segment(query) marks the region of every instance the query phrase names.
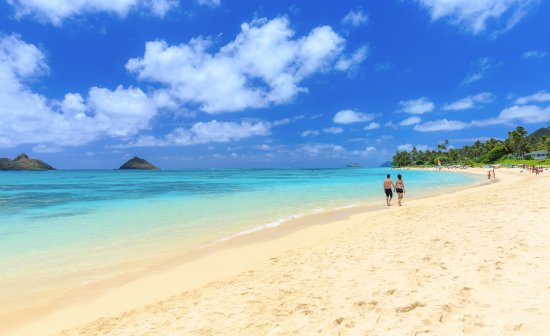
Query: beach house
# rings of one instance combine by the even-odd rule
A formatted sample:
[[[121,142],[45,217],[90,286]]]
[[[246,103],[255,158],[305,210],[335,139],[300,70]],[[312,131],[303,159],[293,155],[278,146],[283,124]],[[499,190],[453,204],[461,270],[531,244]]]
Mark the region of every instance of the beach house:
[[[526,154],[526,156],[532,157],[533,159],[542,160],[546,159],[549,156],[547,151],[540,150],[538,151],[531,152]]]

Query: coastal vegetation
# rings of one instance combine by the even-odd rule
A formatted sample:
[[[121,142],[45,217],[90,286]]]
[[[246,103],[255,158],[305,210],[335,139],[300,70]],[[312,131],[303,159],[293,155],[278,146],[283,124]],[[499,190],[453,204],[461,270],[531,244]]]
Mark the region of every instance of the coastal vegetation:
[[[529,156],[529,153],[536,151],[542,151],[550,154],[550,122],[547,128],[542,128],[528,135],[524,127],[520,126],[513,130],[508,132],[508,137],[504,140],[499,140],[492,138],[484,142],[477,140],[471,145],[467,145],[460,148],[455,148],[450,145],[448,140],[446,140],[436,146],[435,150],[428,149],[423,151],[414,147],[409,151],[399,151],[393,156],[392,161],[393,165],[398,167],[409,166],[428,166],[437,165],[439,161],[446,165],[459,165],[480,166],[486,164],[507,164],[550,165],[550,157],[543,160],[538,160]]]

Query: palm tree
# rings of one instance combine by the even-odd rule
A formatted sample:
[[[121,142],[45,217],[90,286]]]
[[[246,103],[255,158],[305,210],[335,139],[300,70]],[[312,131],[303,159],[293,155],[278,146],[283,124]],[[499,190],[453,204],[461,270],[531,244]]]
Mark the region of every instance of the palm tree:
[[[472,152],[475,160],[477,160],[479,157],[481,153],[482,148],[482,144],[480,140],[478,140],[473,144],[472,148]]]
[[[440,153],[445,150],[447,149],[447,144],[448,146],[449,142],[446,138],[443,144],[438,144],[436,147],[438,151],[438,153]]]
[[[508,139],[511,149],[515,156],[521,158],[523,157],[527,148],[527,145],[525,137],[527,135],[527,131],[523,127],[519,126],[515,130],[508,132]]]

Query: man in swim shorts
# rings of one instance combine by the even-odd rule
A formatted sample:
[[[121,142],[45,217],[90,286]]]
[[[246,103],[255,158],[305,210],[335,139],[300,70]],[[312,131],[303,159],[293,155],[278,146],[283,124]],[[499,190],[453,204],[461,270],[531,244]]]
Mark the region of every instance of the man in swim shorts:
[[[393,182],[390,177],[390,174],[387,174],[387,178],[385,179],[383,184],[384,190],[386,196],[386,200],[387,206],[391,206],[391,202],[393,195],[392,189],[395,190],[395,187]]]

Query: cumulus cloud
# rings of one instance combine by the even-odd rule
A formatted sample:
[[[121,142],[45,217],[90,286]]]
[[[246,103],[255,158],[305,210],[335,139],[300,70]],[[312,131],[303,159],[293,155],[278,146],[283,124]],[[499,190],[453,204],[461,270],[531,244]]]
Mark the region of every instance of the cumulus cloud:
[[[543,108],[538,106],[532,105],[522,105],[520,106],[512,106],[505,109],[498,115],[497,120],[503,123],[513,121],[520,121],[526,123],[542,123],[550,121],[550,107]]]
[[[198,122],[189,128],[179,127],[161,138],[150,136],[141,136],[134,142],[127,144],[115,146],[120,148],[131,147],[148,147],[171,146],[185,146],[218,142],[221,143],[239,140],[255,136],[265,136],[270,134],[271,124],[263,121],[255,122],[246,121],[238,122],[219,122],[214,120],[209,122]]]
[[[380,128],[380,124],[376,122],[372,122],[370,123],[364,127],[364,130],[372,130]]]
[[[522,57],[525,59],[539,59],[543,58],[547,56],[547,52],[536,50],[530,50],[532,51],[527,51],[522,54]]]
[[[475,34],[479,34],[489,29],[497,33],[509,30],[524,18],[526,14],[538,4],[539,0],[417,0],[420,5],[429,11],[432,21],[446,19],[452,24],[460,27],[466,31]]]
[[[190,105],[208,113],[216,113],[238,111],[249,108],[258,108],[289,102],[300,92],[307,92],[307,88],[300,86],[301,82],[314,74],[334,70],[336,62],[343,55],[345,40],[327,26],[316,27],[305,36],[296,37],[288,19],[283,16],[270,20],[264,18],[241,24],[241,31],[234,40],[223,46],[216,52],[208,52],[213,47],[211,40],[200,37],[183,44],[170,46],[164,41],[147,42],[144,57],[131,59],[125,67],[141,80],[161,84],[160,91],[176,105]]]
[[[179,0],[86,0],[64,1],[40,0],[8,0],[8,4],[14,7],[17,17],[27,16],[31,16],[43,21],[49,22],[55,25],[60,25],[65,19],[76,16],[104,12],[124,17],[131,11],[140,10],[151,13],[153,15],[162,17],[172,9],[178,6]]]
[[[374,115],[366,113],[357,112],[352,110],[342,110],[337,112],[333,118],[333,122],[339,124],[350,124],[355,123],[366,122],[370,121],[374,119]]]
[[[550,101],[550,92],[542,91],[537,92],[531,95],[520,97],[515,100],[516,105],[517,104],[526,104],[534,102],[538,103]]]
[[[67,93],[62,101],[54,101],[31,91],[26,82],[49,72],[43,53],[34,45],[26,43],[16,36],[0,36],[0,147],[11,147],[26,143],[36,143],[38,151],[53,148],[51,144],[58,146],[80,145],[97,139],[103,136],[118,137],[125,137],[134,135],[141,130],[147,128],[150,120],[156,115],[156,107],[142,90],[135,88],[124,88],[120,86],[113,91],[97,87],[91,88],[86,99],[79,94]]]
[[[358,27],[364,25],[368,23],[368,17],[366,13],[363,12],[365,11],[359,10],[351,10],[341,21],[342,24],[347,26],[354,27]]]
[[[454,111],[472,109],[478,107],[483,104],[489,103],[494,100],[494,95],[487,92],[483,92],[476,95],[469,96],[443,106],[442,109],[446,111]]]
[[[399,124],[402,126],[409,126],[420,123],[422,119],[416,116],[412,116],[404,120]]]
[[[415,115],[427,113],[433,111],[436,105],[426,97],[423,97],[418,99],[398,102],[400,107],[402,107],[400,111],[411,114],[415,114]]]

